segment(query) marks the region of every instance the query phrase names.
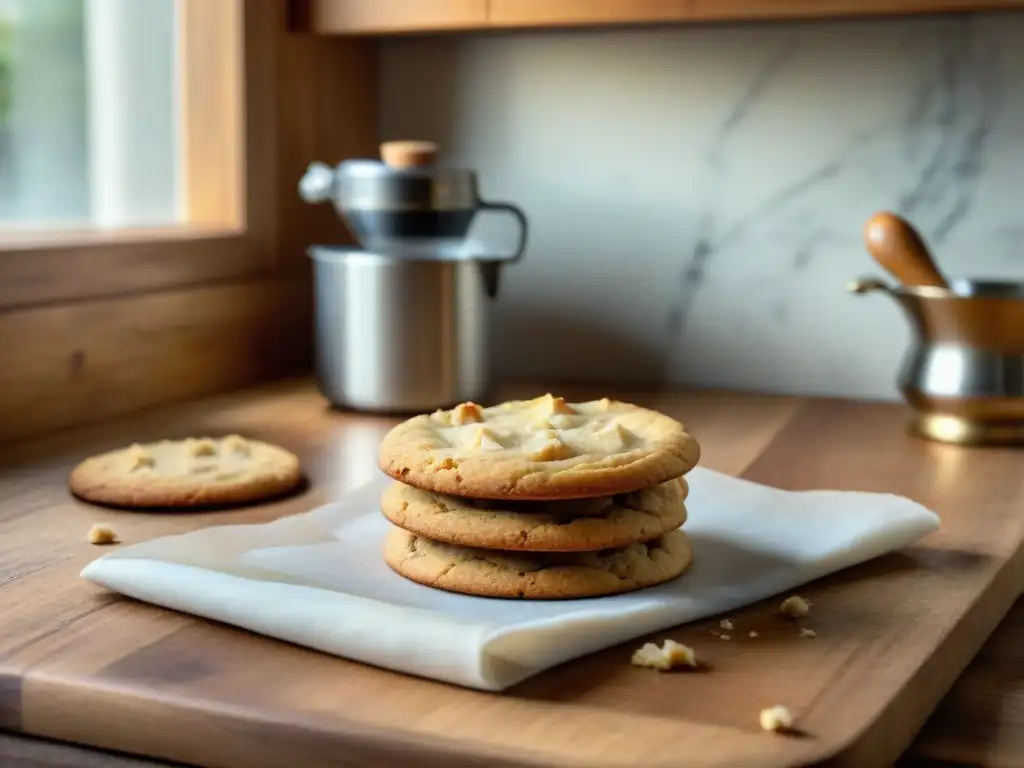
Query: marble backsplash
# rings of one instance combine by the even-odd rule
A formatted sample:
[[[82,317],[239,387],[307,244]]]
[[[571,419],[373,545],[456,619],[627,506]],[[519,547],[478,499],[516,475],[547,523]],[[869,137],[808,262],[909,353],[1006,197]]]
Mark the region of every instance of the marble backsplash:
[[[949,275],[1024,278],[1024,213],[1019,204],[1024,168],[1024,13],[805,23],[757,24],[389,40],[382,48],[382,128],[385,138],[428,138],[440,141],[449,161],[477,168],[484,197],[518,202],[531,217],[531,242],[524,261],[506,270],[496,313],[496,363],[501,374],[623,381],[661,381],[780,392],[895,399],[895,372],[911,334],[900,312],[886,297],[852,297],[843,290],[849,278],[878,272],[862,247],[861,225],[875,209],[895,209],[919,225]],[[505,239],[501,221],[481,221],[474,236],[491,242]]]

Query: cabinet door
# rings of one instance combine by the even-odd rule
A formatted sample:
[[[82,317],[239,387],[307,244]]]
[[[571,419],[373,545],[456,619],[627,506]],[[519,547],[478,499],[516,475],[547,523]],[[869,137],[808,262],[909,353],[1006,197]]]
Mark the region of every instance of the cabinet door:
[[[1011,8],[1024,6],[1023,0],[490,0],[489,22],[496,27],[592,26],[696,21],[851,16],[867,14],[896,14]]]
[[[480,28],[487,24],[487,0],[297,0],[298,16],[311,31],[324,34],[372,34]]]

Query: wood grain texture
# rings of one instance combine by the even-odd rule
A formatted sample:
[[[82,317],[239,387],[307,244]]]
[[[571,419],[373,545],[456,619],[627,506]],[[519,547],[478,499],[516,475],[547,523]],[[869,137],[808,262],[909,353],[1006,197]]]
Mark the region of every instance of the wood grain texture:
[[[10,734],[0,733],[0,764],[5,768],[175,768],[173,764],[117,754],[106,751],[87,749],[74,745]]]
[[[1000,626],[983,647],[963,676],[959,679],[916,739],[907,756],[906,765],[912,766],[919,761],[937,765],[982,765],[988,768],[1021,768],[1024,764],[1024,598],[1016,603]]]
[[[279,12],[273,20],[276,32],[275,73],[278,94],[273,119],[277,127],[275,204],[280,223],[278,257],[281,268],[309,270],[309,260],[306,253],[311,244],[348,244],[354,242],[331,204],[311,205],[301,200],[297,191],[299,181],[311,161],[321,161],[333,165],[345,159],[377,156],[379,138],[377,100],[378,64],[376,41],[332,39],[289,32],[283,4],[278,4]]]
[[[498,28],[585,26],[782,19],[806,19],[1007,9],[1024,7],[1019,0],[490,0],[489,25]]]
[[[307,280],[266,279],[64,305],[0,314],[0,443],[79,423],[96,421],[150,406],[226,391],[306,369],[310,362],[311,337],[310,292]]]
[[[622,25],[725,21],[826,18],[1015,9],[1024,7],[1024,0],[487,0],[485,11],[483,0],[449,0],[427,3],[410,0],[382,3],[372,0],[292,0],[296,3],[298,27],[327,35],[381,35],[428,31]]]
[[[705,445],[706,465],[784,487],[837,487],[905,493],[939,510],[944,528],[920,545],[801,589],[815,604],[807,624],[819,633],[814,640],[799,638],[792,623],[777,617],[777,599],[734,613],[734,641],[715,638],[717,618],[661,633],[692,645],[710,667],[704,674],[660,675],[632,668],[627,659],[640,640],[560,666],[499,695],[463,690],[349,662],[111,595],[76,578],[81,567],[98,553],[83,538],[91,523],[109,519],[127,543],[215,524],[259,522],[312,508],[374,476],[376,444],[393,421],[332,412],[308,385],[295,384],[174,408],[9,448],[0,464],[0,616],[0,725],[34,734],[209,766],[380,765],[677,765],[695,755],[726,764],[769,765],[829,761],[841,765],[874,765],[892,762],[1020,590],[1021,501],[1018,455],[1011,450],[967,449],[923,443],[905,435],[901,407],[742,395],[622,391],[614,394],[681,416]],[[312,487],[300,498],[233,513],[158,515],[103,511],[70,499],[63,488],[68,469],[86,453],[131,441],[221,431],[238,432],[293,448],[304,461]],[[756,713],[774,702],[790,705],[805,736],[781,739],[759,732]],[[550,391],[551,386],[507,386],[502,398]],[[569,397],[588,397],[594,390],[557,389]]]
[[[323,33],[361,34],[404,33],[431,30],[451,30],[480,28],[486,26],[488,19],[488,0],[445,0],[426,2],[419,0],[389,0],[385,3],[374,0],[295,0],[295,28]]]

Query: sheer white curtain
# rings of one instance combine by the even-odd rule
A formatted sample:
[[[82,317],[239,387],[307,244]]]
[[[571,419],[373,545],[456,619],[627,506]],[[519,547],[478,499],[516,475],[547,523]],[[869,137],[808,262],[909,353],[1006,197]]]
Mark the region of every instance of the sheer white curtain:
[[[3,228],[159,225],[175,222],[180,214],[177,174],[175,0],[0,0],[0,224]]]

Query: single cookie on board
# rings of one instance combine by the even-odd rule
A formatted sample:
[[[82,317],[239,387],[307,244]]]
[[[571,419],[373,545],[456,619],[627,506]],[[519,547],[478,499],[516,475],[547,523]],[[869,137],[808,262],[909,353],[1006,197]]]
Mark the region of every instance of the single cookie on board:
[[[396,482],[384,492],[380,510],[392,523],[413,533],[438,541],[465,546],[517,551],[564,552],[608,549],[648,541],[681,526],[686,520],[685,499],[689,488],[684,478],[677,478],[649,488],[613,496],[552,501],[516,501],[474,500],[434,493]]]
[[[380,468],[391,477],[418,488],[451,495],[477,498],[549,500],[613,495],[652,486],[683,475],[699,461],[700,448],[694,437],[677,421],[659,412],[608,399],[573,404],[551,394],[528,401],[514,401],[486,408],[466,402],[451,410],[416,416],[394,427],[381,441],[378,458]]]
[[[284,494],[296,488],[303,481],[297,456],[280,447],[232,435],[224,438],[194,438],[134,445],[86,459],[73,470],[69,479],[70,490],[77,496],[91,502],[137,508],[177,508],[245,504]]]
[[[487,597],[542,599],[564,599],[594,597],[638,590],[668,581],[682,574],[690,565],[692,557],[688,539],[681,530],[672,531],[648,543],[596,552],[552,553],[516,553],[456,546],[430,540],[399,528],[392,528],[385,541],[385,562],[398,574],[413,581],[443,590]]]

